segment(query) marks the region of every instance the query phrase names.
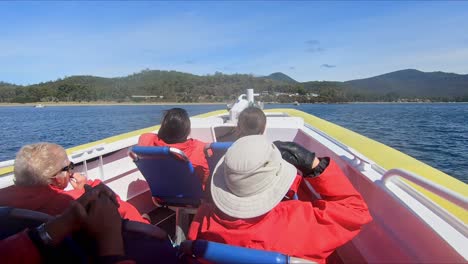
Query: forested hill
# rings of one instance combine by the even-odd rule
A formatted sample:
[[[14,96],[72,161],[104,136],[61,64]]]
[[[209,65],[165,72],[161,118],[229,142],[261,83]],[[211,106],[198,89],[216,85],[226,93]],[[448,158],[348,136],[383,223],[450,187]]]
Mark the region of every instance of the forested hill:
[[[289,76],[283,73],[279,72],[276,72],[264,77],[265,78],[273,80],[286,82],[291,83],[296,83],[298,82]]]
[[[296,92],[298,88],[284,82],[245,74],[226,75],[221,73],[217,73],[213,75],[201,76],[173,71],[146,70],[125,77],[113,78],[106,78],[90,76],[74,76],[54,81],[25,86],[16,86],[0,82],[0,102],[16,102],[20,103],[33,102],[47,102],[58,101],[63,102],[96,101],[127,101],[142,100],[131,96],[155,96],[149,100],[168,102],[224,102],[236,98],[248,88],[253,88],[258,92],[264,91],[269,93],[280,92],[287,93],[292,91]]]
[[[468,74],[464,75],[441,72],[424,72],[412,69],[408,69],[389,73],[365,79],[355,80],[344,82],[344,86],[351,90],[355,93],[365,95],[380,96],[384,95],[390,98],[399,98],[403,97],[410,98],[418,97],[431,98],[439,98],[450,97],[454,98],[461,97],[466,97],[468,94]]]
[[[338,102],[361,101],[398,101],[402,100],[417,101],[422,100],[445,101],[468,101],[468,75],[462,75],[439,72],[427,73],[414,70],[404,70],[365,79],[342,82],[315,81],[300,83],[282,73],[275,73],[268,76],[258,77],[246,74],[236,74],[230,75],[219,73],[201,76],[174,71],[145,70],[125,77],[109,78],[90,76],[74,76],[43,83],[26,86],[21,86],[0,82],[0,102],[7,103],[46,102],[116,101],[121,102],[142,101],[167,102],[228,102],[235,99],[248,88],[253,88],[257,92],[262,94],[260,100],[267,102]],[[145,98],[134,96],[153,96]]]

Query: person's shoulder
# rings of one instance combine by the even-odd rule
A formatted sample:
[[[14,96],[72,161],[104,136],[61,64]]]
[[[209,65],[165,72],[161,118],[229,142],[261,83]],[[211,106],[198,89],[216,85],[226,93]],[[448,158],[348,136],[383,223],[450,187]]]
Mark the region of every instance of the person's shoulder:
[[[10,186],[0,189],[0,194],[3,193],[4,193],[20,190],[21,188],[21,186],[15,185],[10,185]]]
[[[296,208],[294,207],[300,206],[304,203],[308,203],[308,201],[296,200],[285,200],[287,201],[282,201],[271,210],[282,210],[292,208]]]
[[[0,202],[5,203],[6,200],[10,200],[19,193],[22,193],[21,188],[21,187],[16,185],[12,185],[5,188],[1,189],[0,190]]]
[[[281,202],[271,210],[269,214],[275,216],[282,215],[280,216],[289,218],[292,216],[295,216],[291,218],[299,217],[297,216],[306,214],[311,210],[313,206],[311,202],[309,201],[293,200],[289,200],[287,201],[283,201]]]
[[[188,141],[190,141],[194,143],[195,144],[200,144],[204,145],[207,144],[207,143],[197,139],[191,138],[189,138]]]
[[[144,133],[140,135],[140,138],[157,138],[158,136],[157,134],[153,133],[148,132],[150,133]]]
[[[153,133],[145,133],[141,135],[140,136],[138,140],[138,145],[143,146],[153,146],[155,141],[158,139],[157,135]]]
[[[193,147],[198,149],[199,148],[203,149],[207,143],[199,140],[197,139],[190,138],[187,140],[187,144],[188,142]]]

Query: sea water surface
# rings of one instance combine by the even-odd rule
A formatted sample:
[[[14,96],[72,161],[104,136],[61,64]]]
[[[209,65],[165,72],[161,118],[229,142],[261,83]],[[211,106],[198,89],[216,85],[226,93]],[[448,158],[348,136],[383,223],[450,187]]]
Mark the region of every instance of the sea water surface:
[[[287,105],[266,105],[266,108],[294,108],[314,115],[342,126],[380,142],[403,152],[467,183],[468,179],[468,104],[458,103],[436,104],[304,104],[299,106]],[[22,145],[42,141],[55,142],[67,148],[98,140],[119,134],[159,124],[162,112],[173,107],[184,107],[191,116],[211,111],[224,109],[226,105],[139,105],[137,106],[54,106],[42,108],[26,107],[0,107],[0,161],[14,159],[16,153]]]

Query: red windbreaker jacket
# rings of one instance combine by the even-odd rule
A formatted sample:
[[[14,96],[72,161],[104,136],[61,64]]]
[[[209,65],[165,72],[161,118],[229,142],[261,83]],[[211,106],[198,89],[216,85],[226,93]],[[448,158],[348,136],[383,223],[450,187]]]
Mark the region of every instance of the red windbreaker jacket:
[[[204,190],[206,183],[209,177],[209,173],[208,164],[204,152],[204,147],[206,143],[195,139],[189,139],[182,143],[168,144],[158,137],[158,135],[153,133],[145,133],[140,136],[138,143],[138,145],[143,146],[167,146],[176,148],[182,150],[190,160],[194,168],[196,175],[200,177],[202,184]]]
[[[289,200],[281,202],[267,214],[255,218],[245,219],[235,219],[225,215],[217,209],[214,204],[208,203],[201,205],[190,227],[188,239],[201,239],[251,248],[275,251],[290,255],[315,261],[321,263],[325,263],[326,258],[337,248],[349,241],[359,233],[362,226],[372,220],[366,204],[335,162],[331,160],[329,165],[320,176],[313,178],[302,178],[308,181],[321,196],[321,199],[304,201],[300,200]]]
[[[79,198],[84,192],[84,190],[74,190],[66,191],[50,185],[48,186],[21,186],[13,185],[0,190],[0,206],[6,206],[37,211],[45,213],[54,216],[62,213],[68,206],[71,201]],[[148,220],[144,219],[136,208],[129,203],[121,200],[119,196],[117,196],[117,200],[120,206],[118,210],[122,218],[145,223],[149,223]],[[86,183],[93,187],[102,182],[99,180],[89,181]]]

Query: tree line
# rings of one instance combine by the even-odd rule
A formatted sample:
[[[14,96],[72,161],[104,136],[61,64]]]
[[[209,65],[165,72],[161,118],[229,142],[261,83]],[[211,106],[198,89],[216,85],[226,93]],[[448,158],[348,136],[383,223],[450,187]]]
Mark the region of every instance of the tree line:
[[[287,103],[297,101],[301,103],[330,102],[375,101],[392,101],[406,99],[396,94],[381,94],[361,91],[357,92],[351,89],[341,82],[309,82],[301,83],[276,80],[265,77],[258,77],[248,74],[235,74],[229,75],[218,72],[212,75],[201,76],[173,71],[146,70],[125,77],[113,78],[106,78],[91,76],[74,76],[27,86],[21,86],[0,82],[0,103],[67,102],[95,102],[99,101],[128,102],[148,101],[157,102],[228,102],[234,100],[248,88],[253,88],[258,93],[262,94],[259,99],[265,102],[274,102]],[[455,98],[451,97],[427,98],[428,99],[442,101],[468,101],[468,97]],[[134,98],[133,95],[144,96],[156,96],[149,98]],[[419,97],[424,99],[424,95]]]

